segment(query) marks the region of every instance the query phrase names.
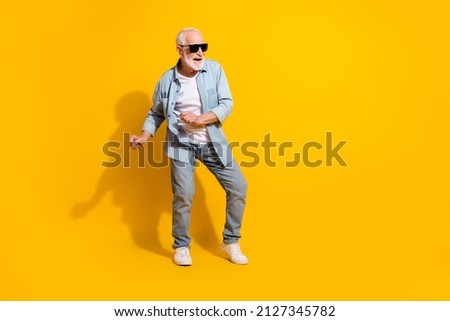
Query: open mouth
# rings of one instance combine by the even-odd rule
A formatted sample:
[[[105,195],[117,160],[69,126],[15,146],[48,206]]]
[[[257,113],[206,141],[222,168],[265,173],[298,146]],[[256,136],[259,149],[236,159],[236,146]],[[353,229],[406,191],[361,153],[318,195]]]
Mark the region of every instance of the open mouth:
[[[202,58],[193,58],[193,60],[197,61],[201,61],[204,59]]]

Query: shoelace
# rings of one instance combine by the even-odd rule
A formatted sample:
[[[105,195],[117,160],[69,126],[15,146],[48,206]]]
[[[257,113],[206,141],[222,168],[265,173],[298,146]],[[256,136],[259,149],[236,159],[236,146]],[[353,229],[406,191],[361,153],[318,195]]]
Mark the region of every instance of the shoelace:
[[[182,248],[179,250],[178,251],[179,256],[184,257],[188,257],[188,250],[186,248]]]

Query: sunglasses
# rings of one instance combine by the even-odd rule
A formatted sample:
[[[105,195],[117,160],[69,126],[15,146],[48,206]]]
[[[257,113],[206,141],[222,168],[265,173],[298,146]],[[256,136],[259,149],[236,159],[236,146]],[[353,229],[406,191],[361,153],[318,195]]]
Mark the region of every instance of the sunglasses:
[[[189,49],[191,53],[195,53],[198,52],[199,48],[201,48],[202,52],[206,52],[208,49],[208,44],[206,43],[201,43],[203,44],[199,44],[181,45],[178,46],[182,47],[189,47]]]

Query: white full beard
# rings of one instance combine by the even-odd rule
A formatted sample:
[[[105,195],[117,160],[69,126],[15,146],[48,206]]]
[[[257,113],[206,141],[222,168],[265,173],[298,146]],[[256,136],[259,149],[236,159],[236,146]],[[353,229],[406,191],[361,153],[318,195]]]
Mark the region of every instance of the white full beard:
[[[202,69],[204,63],[204,59],[202,60],[201,61],[200,65],[197,65],[197,62],[193,59],[187,59],[186,62],[187,66],[191,68],[196,71],[200,71],[198,70]]]

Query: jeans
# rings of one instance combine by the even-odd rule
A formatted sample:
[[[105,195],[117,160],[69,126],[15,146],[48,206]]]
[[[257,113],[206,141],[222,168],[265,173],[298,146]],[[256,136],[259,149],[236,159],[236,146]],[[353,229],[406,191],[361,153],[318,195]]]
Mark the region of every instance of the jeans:
[[[247,183],[239,167],[235,161],[226,166],[222,164],[211,142],[206,144],[191,144],[189,149],[190,159],[189,164],[175,159],[170,159],[171,169],[171,180],[173,195],[173,199],[172,235],[174,239],[173,248],[185,247],[189,247],[191,239],[189,230],[192,200],[194,195],[194,181],[195,159],[197,159],[203,163],[216,178],[226,193],[226,219],[223,234],[223,241],[228,244],[236,243],[241,236],[240,231],[242,223],[243,213],[246,201]]]

